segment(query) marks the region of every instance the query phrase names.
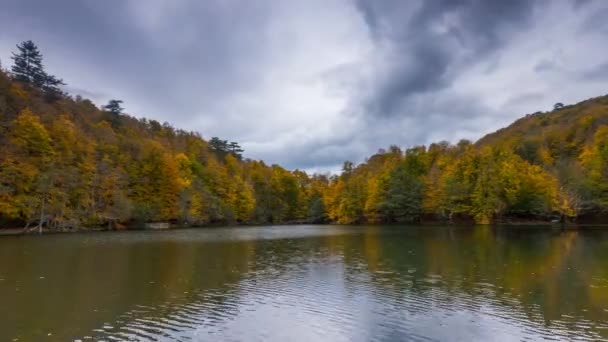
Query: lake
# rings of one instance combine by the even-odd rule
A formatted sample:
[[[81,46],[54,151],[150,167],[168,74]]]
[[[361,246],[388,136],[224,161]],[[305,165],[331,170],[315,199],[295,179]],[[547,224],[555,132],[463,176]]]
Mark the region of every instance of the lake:
[[[597,229],[578,231],[544,227],[364,226],[269,226],[147,231],[115,232],[0,237],[0,341],[84,341],[89,340],[126,341],[427,341],[602,340],[608,340],[608,231]]]

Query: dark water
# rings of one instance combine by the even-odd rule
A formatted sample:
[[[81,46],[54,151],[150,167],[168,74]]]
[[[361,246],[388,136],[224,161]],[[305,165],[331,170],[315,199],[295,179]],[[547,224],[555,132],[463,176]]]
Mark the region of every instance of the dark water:
[[[0,341],[140,340],[145,341],[390,341],[413,340],[495,341],[536,340],[608,340],[608,231],[563,231],[552,229],[510,227],[506,228],[302,226],[206,229],[153,232],[102,233],[0,238]]]

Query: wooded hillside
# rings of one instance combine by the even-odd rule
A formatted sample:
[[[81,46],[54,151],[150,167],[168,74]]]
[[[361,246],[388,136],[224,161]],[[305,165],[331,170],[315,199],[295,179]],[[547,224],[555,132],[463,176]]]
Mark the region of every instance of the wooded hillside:
[[[243,150],[237,142],[229,142],[216,137],[206,141],[197,133],[174,128],[170,124],[124,115],[120,100],[113,100],[101,109],[79,96],[74,97],[61,91],[62,80],[45,72],[41,55],[33,42],[19,44],[11,71],[0,71],[0,193],[0,226],[37,225],[55,229],[95,226],[117,227],[128,224],[156,221],[172,221],[193,225],[214,223],[365,222],[414,222],[422,220],[443,220],[470,219],[480,224],[515,219],[570,220],[603,216],[608,209],[608,97],[600,97],[569,106],[558,104],[552,112],[531,114],[475,143],[462,141],[455,145],[443,142],[401,150],[397,145],[380,151],[358,166],[346,161],[340,176],[310,175],[242,157]]]
[[[90,101],[78,96],[74,98],[55,89],[50,93],[45,85],[32,81],[41,77],[27,77],[28,73],[45,73],[42,67],[34,68],[21,77],[14,66],[12,72],[0,72],[0,145],[4,147],[0,159],[0,215],[4,226],[40,224],[53,228],[105,225],[113,228],[118,223],[129,223],[170,220],[190,224],[225,223],[270,223],[323,220],[323,210],[320,201],[322,190],[329,180],[323,176],[310,177],[301,171],[290,172],[279,166],[269,166],[260,161],[243,160],[239,144],[215,138],[208,142],[195,132],[188,132],[154,120],[138,119],[122,113],[121,101],[113,100],[101,110]]]
[[[455,145],[444,142],[410,148],[403,153],[400,148],[394,146],[373,156],[354,169],[351,164],[345,164],[344,173],[330,184],[325,196],[328,213],[332,220],[345,223],[362,221],[381,222],[416,221],[422,219],[472,219],[478,223],[488,223],[500,220],[587,220],[602,217],[608,209],[608,95],[568,106],[557,103],[553,111],[527,115],[505,128],[484,137],[474,144],[464,140]]]

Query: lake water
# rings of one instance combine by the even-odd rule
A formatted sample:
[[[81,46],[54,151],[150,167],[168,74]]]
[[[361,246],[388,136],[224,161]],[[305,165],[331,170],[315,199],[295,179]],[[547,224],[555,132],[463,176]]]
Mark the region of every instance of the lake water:
[[[0,237],[0,341],[72,341],[76,340],[137,341],[423,341],[608,340],[608,230],[579,231],[532,227],[517,227],[307,226],[276,226],[52,235],[42,236]]]

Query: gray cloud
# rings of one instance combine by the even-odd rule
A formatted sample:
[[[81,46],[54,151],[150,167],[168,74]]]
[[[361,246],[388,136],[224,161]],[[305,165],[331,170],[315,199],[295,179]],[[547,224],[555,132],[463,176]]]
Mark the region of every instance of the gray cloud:
[[[534,70],[537,72],[543,72],[548,71],[555,70],[557,67],[554,61],[545,59],[540,61],[535,65]]]
[[[600,0],[518,1],[432,0],[405,1],[341,0],[311,0],[306,2],[213,0],[209,1],[119,0],[98,1],[92,0],[5,0],[0,13],[0,57],[6,67],[17,42],[32,38],[41,47],[49,70],[67,80],[71,92],[82,94],[101,104],[113,97],[123,99],[129,113],[171,123],[180,128],[196,130],[206,137],[219,136],[243,143],[247,156],[295,168],[336,171],[343,160],[363,161],[366,156],[391,144],[407,146],[441,140],[475,139],[506,124],[525,113],[548,109],[556,102],[571,103],[606,92],[608,56],[605,41],[607,3]]]
[[[608,63],[602,63],[604,64],[597,65],[581,73],[580,78],[583,81],[603,81],[608,80]]]
[[[533,2],[523,0],[506,2],[501,0],[491,1],[452,0],[426,1],[419,2],[417,6],[407,6],[405,2],[396,0],[375,2],[358,0],[357,5],[379,44],[387,47],[386,57],[383,61],[386,76],[376,84],[367,100],[367,113],[389,115],[401,114],[402,104],[406,98],[422,92],[432,92],[450,86],[464,65],[481,58],[501,47],[504,42],[514,31],[523,29],[528,25],[533,13]]]

